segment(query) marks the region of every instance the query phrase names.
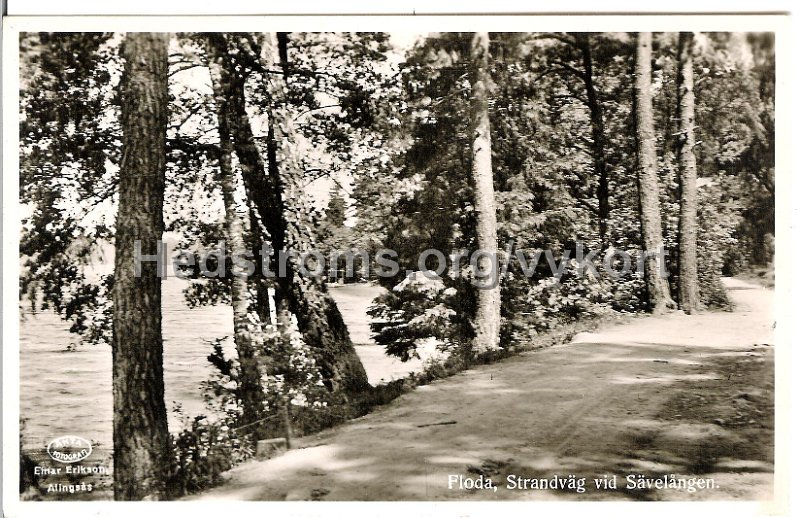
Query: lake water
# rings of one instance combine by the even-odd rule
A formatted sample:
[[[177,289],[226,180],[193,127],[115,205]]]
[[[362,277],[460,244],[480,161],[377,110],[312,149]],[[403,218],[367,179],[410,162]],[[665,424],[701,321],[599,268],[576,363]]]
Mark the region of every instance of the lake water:
[[[98,442],[102,448],[109,448],[112,442],[111,350],[109,346],[80,345],[73,351],[66,350],[69,345],[78,341],[78,337],[69,333],[67,324],[50,311],[28,316],[20,322],[20,414],[26,420],[22,445],[27,448],[42,447],[53,438],[65,435],[76,435]],[[176,432],[181,426],[179,419],[171,410],[174,402],[180,402],[187,416],[206,413],[199,384],[208,378],[213,369],[205,358],[211,350],[208,341],[233,333],[231,308],[224,305],[191,309],[184,305],[181,291],[186,285],[178,278],[167,278],[163,283],[163,321],[165,388],[170,430]],[[333,285],[329,288],[343,316],[372,385],[400,377],[421,369],[421,361],[402,362],[384,354],[383,349],[371,341],[367,308],[373,299],[382,292],[382,288],[368,284]],[[233,353],[232,339],[225,343],[226,352]]]

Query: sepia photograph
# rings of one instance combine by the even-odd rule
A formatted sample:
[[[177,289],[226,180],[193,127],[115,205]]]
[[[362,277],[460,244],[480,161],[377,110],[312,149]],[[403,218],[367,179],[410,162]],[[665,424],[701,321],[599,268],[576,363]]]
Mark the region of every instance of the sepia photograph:
[[[776,419],[782,384],[775,358],[788,344],[776,340],[776,236],[781,236],[775,189],[790,173],[779,159],[775,104],[788,85],[780,80],[781,17],[703,18],[548,23],[519,16],[507,20],[408,18],[393,24],[366,17],[356,23],[252,22],[123,24],[99,19],[80,30],[31,19],[5,29],[4,136],[4,479],[13,475],[19,503],[58,501],[329,501],[449,501],[776,502]]]

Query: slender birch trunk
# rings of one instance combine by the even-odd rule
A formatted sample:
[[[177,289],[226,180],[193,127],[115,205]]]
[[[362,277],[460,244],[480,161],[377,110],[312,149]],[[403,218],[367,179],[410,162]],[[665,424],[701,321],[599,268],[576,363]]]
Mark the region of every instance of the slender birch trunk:
[[[248,425],[260,419],[264,413],[264,392],[261,383],[258,348],[259,342],[259,331],[255,324],[251,322],[249,285],[247,272],[234,257],[232,266],[231,293],[231,302],[233,311],[234,339],[240,366],[238,376],[237,395],[242,405],[242,425]],[[241,218],[237,212],[235,199],[236,183],[235,173],[232,166],[233,146],[230,133],[231,110],[225,92],[229,90],[227,83],[229,79],[222,68],[223,57],[211,51],[209,63],[216,106],[220,144],[220,182],[225,210],[225,231],[229,251],[233,254],[241,254],[249,250],[245,237],[245,229]]]
[[[477,223],[477,236],[478,248],[482,253],[478,266],[480,272],[488,277],[479,281],[477,288],[477,309],[474,322],[475,338],[474,352],[481,352],[499,348],[499,341],[501,317],[500,308],[501,302],[497,239],[497,226],[492,165],[490,125],[488,108],[491,80],[489,73],[489,32],[474,33],[471,45],[472,87],[471,111],[472,147],[472,175],[475,187],[475,199]]]

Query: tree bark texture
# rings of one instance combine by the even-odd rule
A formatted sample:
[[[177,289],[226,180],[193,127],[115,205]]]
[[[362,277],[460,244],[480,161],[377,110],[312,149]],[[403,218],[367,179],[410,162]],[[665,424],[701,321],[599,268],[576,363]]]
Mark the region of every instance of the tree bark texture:
[[[674,306],[666,280],[661,274],[666,272],[666,265],[662,264],[663,246],[657,165],[657,156],[652,99],[651,63],[652,57],[652,33],[644,32],[636,34],[635,82],[635,103],[638,181],[641,227],[645,258],[644,262],[645,278],[650,305],[653,313],[661,313]]]
[[[161,300],[161,280],[155,261],[142,262],[141,276],[136,276],[134,266],[134,245],[138,240],[143,254],[155,254],[164,229],[162,210],[165,184],[166,134],[168,119],[168,35],[155,33],[127,33],[122,52],[126,62],[121,87],[121,122],[123,134],[123,148],[119,179],[119,205],[116,223],[114,283],[112,292],[113,306],[113,393],[114,493],[117,500],[163,499],[168,496],[165,482],[170,465],[169,437],[164,396]]]
[[[472,177],[474,182],[477,225],[477,240],[478,248],[483,254],[478,263],[478,268],[485,275],[491,272],[484,280],[479,280],[477,287],[477,306],[474,324],[475,335],[474,352],[481,352],[498,348],[501,322],[500,306],[501,300],[500,291],[497,238],[497,225],[492,164],[490,125],[488,108],[491,80],[489,73],[489,33],[474,33],[471,45],[472,87],[471,107],[472,151]]]
[[[678,73],[677,82],[679,119],[680,123],[678,145],[680,193],[679,244],[679,305],[686,313],[691,314],[697,311],[699,305],[697,259],[697,181],[694,129],[695,125],[693,63],[694,34],[690,32],[681,32],[679,36],[678,55]]]

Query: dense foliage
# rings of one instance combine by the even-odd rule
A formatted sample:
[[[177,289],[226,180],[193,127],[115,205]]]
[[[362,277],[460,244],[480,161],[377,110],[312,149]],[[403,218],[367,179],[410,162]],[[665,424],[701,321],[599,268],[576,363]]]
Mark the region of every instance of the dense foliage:
[[[578,243],[588,251],[601,248],[594,140],[580,44],[585,36],[593,63],[592,78],[605,129],[602,153],[608,170],[609,207],[607,248],[637,251],[641,246],[632,109],[632,45],[630,35],[611,33],[585,35],[559,34],[492,34],[493,98],[490,107],[494,177],[498,203],[500,249],[510,250],[551,250],[557,262],[566,251],[575,259]],[[772,259],[769,247],[774,219],[774,161],[770,147],[774,130],[774,74],[769,35],[699,35],[697,49],[697,153],[700,179],[699,247],[701,300],[709,308],[729,305],[718,278],[752,264],[765,264]],[[364,181],[354,196],[368,209],[359,214],[367,220],[355,228],[379,237],[380,242],[399,253],[401,271],[418,270],[417,258],[424,249],[433,248],[448,252],[474,249],[474,215],[467,117],[469,98],[467,47],[470,34],[432,34],[410,49],[403,67],[402,130],[388,132],[395,146],[392,165],[382,171],[385,179]],[[575,275],[575,262],[568,263],[565,275],[555,281],[549,265],[542,259],[529,275],[513,260],[503,281],[504,344],[508,347],[529,336],[530,328],[543,331],[576,319],[608,311],[640,311],[649,307],[640,274],[589,279]],[[470,286],[448,269],[437,282],[442,289],[419,291],[416,283],[398,278],[381,280],[391,291],[377,300],[374,308],[376,340],[391,353],[405,359],[419,344],[435,337],[446,350],[470,340]],[[676,34],[659,34],[656,39],[653,84],[657,122],[659,168],[666,252],[673,273],[677,262],[678,189],[676,157]],[[442,299],[444,290],[456,290],[459,295]]]
[[[373,280],[386,288],[369,309],[375,341],[401,360],[435,353],[470,362],[477,294],[468,259],[446,262],[435,276],[437,257],[419,261],[427,249],[468,257],[477,247],[476,185],[472,174],[471,82],[470,33],[433,33],[402,49],[385,33],[278,33],[276,49],[269,35],[245,33],[221,37],[220,49],[231,74],[241,81],[241,117],[252,135],[248,140],[261,162],[281,224],[295,230],[293,246],[323,253],[392,250],[397,256],[399,275],[356,274],[355,281]],[[501,346],[509,350],[535,340],[536,336],[608,313],[647,311],[651,306],[641,273],[582,275],[580,257],[594,254],[598,265],[608,252],[642,249],[634,105],[634,44],[630,33],[491,33],[489,98],[492,170],[501,266]],[[20,108],[21,298],[32,311],[55,310],[87,343],[108,343],[111,335],[110,296],[122,136],[120,126],[121,34],[23,34]],[[725,308],[729,304],[719,277],[770,264],[774,253],[775,159],[775,64],[772,34],[704,33],[695,35],[694,59],[698,206],[699,298],[706,309]],[[242,421],[241,363],[223,352],[223,337],[212,344],[209,358],[217,373],[204,387],[210,416],[185,417],[186,429],[173,436],[175,482],[185,493],[212,483],[222,471],[251,454],[252,438],[285,434],[280,412],[295,409],[295,426],[314,430],[321,415],[343,417],[336,405],[358,404],[330,391],[327,351],[311,348],[298,311],[326,299],[324,283],[302,285],[292,313],[275,294],[285,287],[262,275],[249,279],[248,322],[255,327],[264,423],[251,432]],[[221,183],[221,123],[210,72],[211,49],[206,35],[180,34],[170,42],[170,111],[164,215],[167,243],[195,254],[212,248],[225,253],[225,208]],[[652,82],[662,234],[675,297],[679,234],[680,194],[678,148],[677,34],[655,34]],[[243,220],[244,239],[254,251],[274,237],[279,226],[265,218],[244,168],[242,150],[232,159],[235,215]],[[232,304],[230,275],[208,279],[197,265],[184,267],[186,305]],[[345,280],[344,262],[328,281]],[[232,272],[230,257],[219,268]]]

